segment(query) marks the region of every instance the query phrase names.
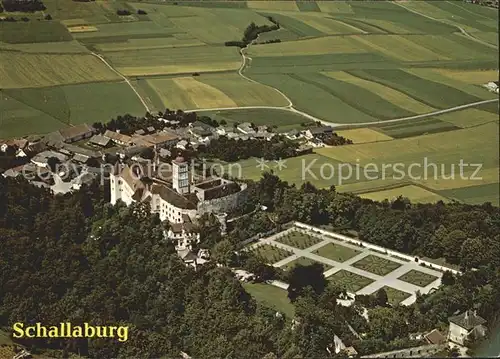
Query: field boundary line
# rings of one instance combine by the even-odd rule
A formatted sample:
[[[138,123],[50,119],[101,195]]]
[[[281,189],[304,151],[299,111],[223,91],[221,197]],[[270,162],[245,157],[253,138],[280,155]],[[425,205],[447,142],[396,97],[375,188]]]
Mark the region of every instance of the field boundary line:
[[[136,95],[139,99],[146,110],[147,112],[151,112],[151,111],[145,101],[135,88],[134,88],[129,79],[122,74],[106,61],[103,56],[91,51],[91,54],[99,59],[109,68],[119,76],[123,79]]]
[[[466,31],[461,27],[455,24],[451,24],[447,22],[430,16],[409,8],[408,8],[397,1],[394,1],[394,5],[395,4],[409,11],[419,15],[427,18],[444,24],[453,26],[460,30],[461,33],[465,36],[472,40],[494,49],[498,49],[498,47],[494,45],[481,40],[473,36]]]

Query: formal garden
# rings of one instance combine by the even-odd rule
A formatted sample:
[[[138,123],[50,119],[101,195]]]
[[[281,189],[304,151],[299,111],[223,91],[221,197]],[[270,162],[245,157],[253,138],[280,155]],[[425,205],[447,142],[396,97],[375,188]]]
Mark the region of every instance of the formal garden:
[[[322,241],[320,238],[303,233],[299,231],[291,231],[278,238],[274,239],[278,242],[300,249],[305,249],[310,247]]]
[[[336,284],[340,288],[341,288],[350,293],[355,293],[373,282],[373,280],[371,279],[346,270],[340,270],[327,278],[327,280],[331,281]]]
[[[435,281],[438,277],[420,271],[414,270],[410,270],[410,271],[404,274],[397,279],[422,287],[425,287]]]
[[[400,264],[384,258],[374,255],[369,255],[351,265],[354,267],[360,269],[382,276],[384,276],[388,274],[401,266]]]
[[[348,260],[361,253],[361,251],[354,249],[341,245],[333,243],[329,243],[324,246],[314,251],[313,253],[326,258],[339,262],[344,262]]]
[[[270,244],[264,244],[252,248],[250,251],[258,257],[267,263],[273,264],[282,260],[294,254],[286,250]]]

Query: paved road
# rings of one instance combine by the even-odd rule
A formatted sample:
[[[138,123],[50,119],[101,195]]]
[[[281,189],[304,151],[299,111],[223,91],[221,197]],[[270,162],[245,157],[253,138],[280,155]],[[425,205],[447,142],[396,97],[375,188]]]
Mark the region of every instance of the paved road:
[[[333,267],[324,272],[326,278],[341,270],[345,270],[371,279],[373,282],[367,286],[359,290],[356,294],[371,294],[385,286],[389,286],[404,292],[412,294],[400,303],[403,305],[411,305],[416,299],[416,292],[427,293],[433,288],[437,288],[440,284],[442,273],[432,269],[424,267],[413,261],[406,261],[387,255],[376,252],[365,247],[363,248],[319,234],[306,231],[305,232],[322,240],[307,249],[299,249],[279,242],[278,239],[287,233],[298,230],[293,228],[262,239],[251,247],[269,244],[281,248],[293,253],[294,254],[272,265],[275,267],[281,267],[300,257],[306,257],[318,262],[328,265]],[[401,266],[385,276],[381,276],[352,266],[352,264],[370,255],[378,256],[399,263]],[[359,251],[360,253],[353,257],[343,262],[339,262],[311,253],[329,243],[340,245]],[[420,287],[400,280],[397,278],[412,270],[417,270],[437,277],[436,280],[424,287]],[[280,282],[271,283],[284,289],[287,284]]]
[[[335,127],[348,127],[367,126],[371,125],[398,122],[420,119],[437,115],[453,112],[464,109],[477,106],[483,104],[491,103],[499,101],[498,97],[497,99],[493,99],[480,101],[472,103],[461,105],[446,109],[436,111],[424,114],[417,115],[395,119],[385,120],[380,121],[359,123],[351,124],[336,124]]]
[[[93,55],[102,61],[109,68],[123,79],[126,84],[127,82],[127,84],[137,96],[146,110],[147,112],[151,112],[148,106],[145,101],[135,88],[133,87],[131,83],[127,77],[123,75],[104,59],[104,57],[94,52],[91,52],[92,56]]]

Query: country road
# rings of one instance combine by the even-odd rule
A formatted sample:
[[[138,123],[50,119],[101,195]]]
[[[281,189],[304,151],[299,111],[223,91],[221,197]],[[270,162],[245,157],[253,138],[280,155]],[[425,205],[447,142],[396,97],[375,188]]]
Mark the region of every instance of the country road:
[[[450,108],[417,115],[394,119],[376,121],[370,122],[346,124],[333,123],[310,116],[314,121],[318,121],[326,125],[339,128],[340,127],[348,127],[367,126],[386,123],[399,122],[424,118],[447,113],[480,105],[499,101],[499,98],[495,99],[485,100],[467,104],[456,106]],[[213,111],[234,110],[257,109],[269,109],[280,110],[298,113],[304,115],[304,113],[298,111],[293,108],[287,107],[259,106],[247,106],[245,107],[224,107],[216,108],[194,109],[186,110],[183,112],[198,112]],[[305,114],[305,117],[310,115]]]
[[[146,110],[147,112],[151,112],[148,106],[142,97],[132,85],[127,77],[123,75],[118,71],[110,64],[100,55],[94,52],[90,53],[99,59],[109,68],[123,79],[126,84],[130,87],[137,96]]]
[[[394,1],[393,3],[411,12],[416,14],[427,18],[444,24],[453,26],[460,30],[461,33],[472,40],[477,42],[494,49],[498,49],[498,47],[494,45],[481,40],[473,36],[467,32],[461,27],[455,24],[451,24],[441,19],[435,18],[417,11],[409,8],[397,1]]]

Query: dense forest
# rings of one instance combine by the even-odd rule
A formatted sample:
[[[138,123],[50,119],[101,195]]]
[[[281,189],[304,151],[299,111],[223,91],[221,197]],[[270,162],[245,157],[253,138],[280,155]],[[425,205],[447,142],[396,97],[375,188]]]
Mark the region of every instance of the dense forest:
[[[233,266],[254,267],[263,274],[270,268],[244,252],[234,255],[239,243],[257,233],[281,226],[293,220],[357,231],[361,239],[412,254],[436,258],[441,257],[462,267],[464,274],[458,277],[448,276],[442,288],[430,294],[418,296],[415,304],[408,307],[390,307],[379,297],[371,301],[361,298],[351,307],[336,306],[336,298],[342,295],[342,289],[324,281],[321,275],[308,286],[303,282],[304,270],[299,270],[289,282],[294,283],[292,296],[296,321],[292,327],[290,320],[255,302],[228,269],[209,264],[196,271],[184,265],[162,234],[166,227],[142,205],[113,207],[107,204],[107,189],[94,185],[73,194],[55,196],[24,181],[0,178],[0,300],[0,326],[7,328],[17,321],[53,324],[61,322],[125,325],[130,327],[129,341],[122,343],[105,339],[64,341],[39,339],[21,342],[35,353],[50,349],[78,353],[94,358],[135,357],[176,357],[181,350],[197,358],[302,358],[335,357],[325,350],[332,345],[334,333],[362,354],[412,346],[407,334],[446,326],[448,317],[459,311],[475,308],[481,316],[493,321],[500,305],[500,209],[489,204],[474,206],[456,203],[415,205],[403,198],[390,202],[377,203],[348,194],[337,193],[334,187],[320,190],[309,184],[297,187],[282,181],[267,172],[259,182],[249,181],[249,201],[239,211],[243,213],[251,211],[258,205],[267,205],[268,211],[255,211],[232,224],[228,234],[222,237],[212,216],[205,216],[200,222],[202,246],[210,248],[215,262]],[[369,306],[370,323],[360,315],[363,306]],[[358,333],[367,333],[362,341],[355,337],[347,323]]]

